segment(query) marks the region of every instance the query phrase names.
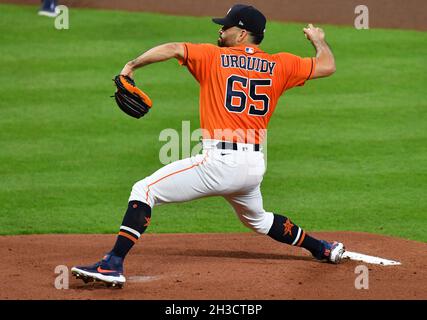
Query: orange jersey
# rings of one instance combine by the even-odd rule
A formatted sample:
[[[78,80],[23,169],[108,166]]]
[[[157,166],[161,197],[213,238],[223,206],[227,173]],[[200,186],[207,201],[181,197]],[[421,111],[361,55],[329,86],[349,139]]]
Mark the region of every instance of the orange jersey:
[[[204,139],[213,139],[247,143],[262,143],[270,119],[275,109],[278,100],[285,90],[297,86],[301,86],[312,76],[315,66],[315,58],[302,58],[289,53],[268,54],[255,46],[245,45],[234,47],[220,47],[210,44],[199,44],[185,43],[185,54],[184,59],[178,62],[186,66],[200,84],[200,121]]]

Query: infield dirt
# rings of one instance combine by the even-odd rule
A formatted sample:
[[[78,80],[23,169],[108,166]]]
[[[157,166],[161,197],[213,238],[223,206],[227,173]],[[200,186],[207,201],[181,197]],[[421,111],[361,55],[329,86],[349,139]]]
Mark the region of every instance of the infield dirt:
[[[8,259],[1,259],[0,288],[0,299],[174,299],[255,299],[259,300],[322,299],[427,299],[427,244],[389,237],[364,233],[340,232],[335,233],[313,233],[320,238],[343,241],[349,250],[400,261],[401,266],[382,266],[349,261],[336,265],[315,261],[304,249],[284,245],[264,236],[253,233],[227,234],[147,234],[142,237],[126,259],[125,270],[128,281],[123,289],[109,288],[100,283],[84,283],[69,275],[69,290],[59,290],[55,288],[55,267],[62,264],[70,270],[73,265],[92,264],[110,250],[116,235],[46,235],[0,236],[0,255]],[[369,272],[369,289],[355,289],[356,276],[355,268],[359,265],[367,265]]]

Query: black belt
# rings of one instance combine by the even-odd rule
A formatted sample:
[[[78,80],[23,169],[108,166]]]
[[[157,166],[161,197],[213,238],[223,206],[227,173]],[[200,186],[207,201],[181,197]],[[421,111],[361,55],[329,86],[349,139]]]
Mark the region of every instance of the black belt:
[[[238,144],[236,143],[221,141],[223,142],[218,142],[216,146],[219,149],[225,149],[234,150],[238,150]],[[253,147],[253,151],[260,151],[260,145],[258,144],[251,144]]]

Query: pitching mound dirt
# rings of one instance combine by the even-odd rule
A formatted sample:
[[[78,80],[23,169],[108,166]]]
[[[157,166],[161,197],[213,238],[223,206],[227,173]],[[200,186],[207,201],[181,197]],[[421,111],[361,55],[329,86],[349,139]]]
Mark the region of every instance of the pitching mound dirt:
[[[125,270],[128,281],[124,289],[107,288],[99,283],[86,284],[69,276],[69,290],[59,290],[54,287],[56,266],[63,265],[70,269],[73,265],[92,264],[110,249],[115,239],[115,235],[56,235],[0,236],[1,267],[0,278],[0,299],[192,299],[376,299],[427,299],[427,261],[426,256],[427,244],[365,233],[340,232],[336,233],[313,233],[320,238],[343,241],[349,250],[400,261],[402,266],[365,265],[369,268],[369,290],[355,288],[355,267],[364,263],[349,261],[339,265],[316,262],[305,250],[280,244],[267,237],[252,233],[232,234],[145,234],[126,259]]]

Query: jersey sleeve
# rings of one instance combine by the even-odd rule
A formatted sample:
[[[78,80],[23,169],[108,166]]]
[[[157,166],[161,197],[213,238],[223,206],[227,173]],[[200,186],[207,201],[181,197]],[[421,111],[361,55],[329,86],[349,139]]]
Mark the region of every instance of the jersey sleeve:
[[[214,55],[217,50],[217,47],[211,44],[202,44],[184,43],[185,51],[184,58],[179,60],[179,64],[186,66],[191,73],[196,79],[199,82],[203,82],[207,77],[210,73],[210,71]]]
[[[315,66],[315,58],[304,58],[288,53],[280,53],[279,56],[284,77],[284,82],[285,82],[283,90],[289,89],[293,87],[299,86],[303,86],[307,80],[311,78],[314,72]]]

